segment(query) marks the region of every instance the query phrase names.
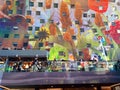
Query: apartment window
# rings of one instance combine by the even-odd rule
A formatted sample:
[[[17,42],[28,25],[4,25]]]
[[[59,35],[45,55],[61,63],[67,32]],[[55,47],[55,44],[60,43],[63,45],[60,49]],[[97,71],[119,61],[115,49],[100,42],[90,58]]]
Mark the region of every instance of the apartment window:
[[[90,15],[93,17],[91,18],[95,18],[95,14]]]
[[[65,52],[63,51],[59,51],[59,55],[62,56],[66,55],[65,54]]]
[[[2,46],[2,42],[0,42],[0,46]]]
[[[36,15],[40,15],[41,12],[40,11],[36,11]]]
[[[58,35],[58,39],[61,40],[62,40],[62,35]]]
[[[45,19],[40,19],[40,23],[45,23]]]
[[[8,10],[8,14],[13,14],[13,10]]]
[[[28,39],[29,38],[29,34],[26,34],[25,33],[24,38]]]
[[[31,10],[28,10],[27,13],[27,15],[31,15]]]
[[[54,45],[54,43],[50,43],[49,41],[48,45],[49,47],[53,47]]]
[[[26,19],[26,22],[29,23],[31,22],[31,19]]]
[[[83,13],[83,17],[87,17],[87,13]]]
[[[28,46],[28,42],[24,42],[23,45],[23,47],[27,47]]]
[[[115,2],[117,0],[108,0],[111,2]]]
[[[97,31],[97,29],[93,28],[92,30],[95,34]]]
[[[32,31],[33,27],[31,26],[29,26],[28,29],[30,31]]]
[[[111,46],[109,47],[114,48],[114,45],[112,44],[109,45]]]
[[[21,10],[17,10],[17,14],[22,14],[22,8]]]
[[[9,38],[9,34],[4,34],[4,38]]]
[[[38,31],[39,29],[39,27],[35,27],[35,30]]]
[[[0,18],[1,22],[7,22],[7,19],[5,18],[1,18],[1,20]]]
[[[72,38],[74,40],[78,39],[76,37],[76,36],[73,35]]]
[[[90,48],[91,46],[91,44],[89,43],[87,43],[87,47]]]
[[[20,18],[16,18],[16,22],[18,22],[18,23],[22,21],[22,19]]]
[[[35,39],[39,39],[39,36],[37,35],[34,36]]]
[[[11,5],[11,2],[10,1],[6,1],[7,6],[8,5]]]
[[[39,44],[39,47],[43,47],[43,43],[41,41]]]
[[[33,7],[34,6],[34,2],[29,2],[29,6]]]
[[[112,26],[115,26],[117,24],[114,22],[112,22]]]
[[[80,32],[84,32],[84,28],[80,28]]]
[[[20,35],[18,34],[14,34],[14,38],[20,38]]]
[[[71,4],[71,6],[70,4],[71,8],[75,8],[75,4]]]
[[[108,26],[108,22],[104,22],[105,25]]]
[[[63,11],[62,16],[66,16],[66,12],[64,12]]]
[[[15,26],[14,25],[13,30],[18,30],[18,28],[19,27]]]
[[[16,6],[19,6],[20,4],[20,2],[18,1],[16,1]]]
[[[98,2],[100,2],[100,0],[95,0]]]
[[[38,7],[43,7],[43,2],[38,2]]]
[[[12,43],[14,47],[17,47],[18,45],[18,43],[16,42],[14,42]]]
[[[50,20],[50,23],[53,23],[54,21],[55,20]]]
[[[58,3],[54,3],[54,8],[58,8]]]
[[[75,24],[79,24],[79,21],[77,20],[76,19]]]
[[[83,52],[81,51],[79,51],[79,56],[82,56],[83,54]]]
[[[119,16],[117,15],[114,16],[116,17],[114,18],[119,19]]]
[[[65,28],[64,27],[62,31],[65,32],[68,30]]]

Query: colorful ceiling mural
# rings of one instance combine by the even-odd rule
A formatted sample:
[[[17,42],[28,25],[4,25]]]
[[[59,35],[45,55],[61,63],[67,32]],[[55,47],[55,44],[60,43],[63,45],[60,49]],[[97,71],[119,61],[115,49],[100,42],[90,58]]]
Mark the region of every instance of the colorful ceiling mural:
[[[55,60],[53,59],[60,60],[62,59],[67,60],[78,60],[82,58],[82,59],[87,60],[91,60],[95,58],[99,60],[107,61],[110,60],[116,60],[120,59],[120,1],[118,0],[0,0],[0,49],[10,49],[14,50],[23,49],[28,49],[47,50],[48,52],[48,59],[51,60]]]

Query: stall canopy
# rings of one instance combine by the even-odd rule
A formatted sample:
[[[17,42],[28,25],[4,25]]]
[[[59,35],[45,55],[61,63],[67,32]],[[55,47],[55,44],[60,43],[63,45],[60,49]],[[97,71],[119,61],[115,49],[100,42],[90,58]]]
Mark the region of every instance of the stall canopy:
[[[24,57],[47,57],[47,51],[37,50],[0,50],[0,57],[13,57],[17,56]]]

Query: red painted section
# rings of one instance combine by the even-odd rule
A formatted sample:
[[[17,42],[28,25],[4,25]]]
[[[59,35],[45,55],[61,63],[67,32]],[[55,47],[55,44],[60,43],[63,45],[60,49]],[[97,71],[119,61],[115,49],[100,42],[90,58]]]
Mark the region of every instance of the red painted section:
[[[120,30],[120,21],[115,21],[115,25],[113,27],[111,24],[110,29],[110,34],[113,39],[114,39],[117,44],[120,44],[120,33],[117,32],[117,30]]]
[[[108,4],[109,0],[97,0],[99,1],[95,0],[88,0],[88,4],[89,8],[99,13],[103,13],[107,11],[108,7]],[[101,5],[102,8],[100,8]]]

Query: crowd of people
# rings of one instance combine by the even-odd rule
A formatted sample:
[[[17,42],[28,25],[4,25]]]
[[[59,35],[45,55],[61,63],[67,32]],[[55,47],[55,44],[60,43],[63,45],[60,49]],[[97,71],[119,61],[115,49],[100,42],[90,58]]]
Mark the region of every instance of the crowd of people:
[[[13,63],[12,66],[10,63],[12,62],[8,62],[8,63],[5,70],[7,72],[57,72],[72,71],[102,71],[106,70],[113,71],[120,71],[120,61],[115,62],[117,63],[113,62],[108,62],[107,64],[104,60],[104,62],[90,61],[70,61],[62,60],[46,61],[40,61],[36,59],[32,61],[28,61],[25,65],[24,63],[25,62],[21,60]]]

